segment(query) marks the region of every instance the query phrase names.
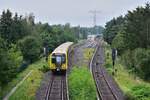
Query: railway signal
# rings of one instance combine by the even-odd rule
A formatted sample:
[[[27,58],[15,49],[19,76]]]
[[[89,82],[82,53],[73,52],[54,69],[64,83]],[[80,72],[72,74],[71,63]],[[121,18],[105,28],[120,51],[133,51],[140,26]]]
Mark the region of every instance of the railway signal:
[[[113,76],[117,70],[117,69],[114,68],[115,62],[117,55],[117,50],[114,48],[112,48],[112,58],[113,70],[113,74],[112,72]]]

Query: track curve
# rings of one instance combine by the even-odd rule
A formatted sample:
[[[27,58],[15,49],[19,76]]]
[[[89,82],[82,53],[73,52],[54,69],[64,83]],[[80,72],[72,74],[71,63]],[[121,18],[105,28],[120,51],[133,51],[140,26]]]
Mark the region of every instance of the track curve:
[[[90,67],[93,77],[94,78],[97,89],[98,99],[103,100],[124,100],[124,95],[123,93],[117,84],[111,76],[109,75],[108,74],[104,67],[103,68],[104,60],[104,52],[103,48],[101,44],[97,44],[97,48],[96,49],[93,57],[90,64]]]

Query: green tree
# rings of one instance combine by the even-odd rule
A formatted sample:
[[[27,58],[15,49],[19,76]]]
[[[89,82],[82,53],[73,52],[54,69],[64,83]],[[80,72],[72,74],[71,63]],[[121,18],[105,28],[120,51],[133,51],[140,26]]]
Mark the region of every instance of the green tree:
[[[40,39],[41,38],[39,38],[36,36],[28,36],[26,37],[25,37],[21,40],[19,42],[19,46],[23,55],[24,60],[29,61],[32,63],[33,62],[37,60],[40,56],[42,43]]]
[[[126,45],[128,49],[132,49],[132,50],[136,48],[148,48],[150,45],[149,39],[150,31],[149,33],[150,25],[150,5],[148,2],[145,7],[138,7],[134,10],[133,11],[129,11],[127,15],[126,14],[125,32],[124,37]]]
[[[3,86],[4,85],[8,82],[14,77],[15,77],[16,73],[16,69],[17,69],[16,65],[12,57],[10,57],[9,53],[7,51],[6,47],[6,43],[1,37],[0,39],[0,86]]]
[[[124,18],[122,16],[118,16],[120,17],[114,18],[108,22],[106,24],[105,29],[103,33],[104,40],[108,42],[110,44],[111,44],[113,40],[119,31],[121,31],[124,23]]]
[[[0,33],[1,37],[8,41],[9,44],[12,40],[13,35],[12,32],[12,25],[13,21],[12,18],[12,14],[9,10],[5,11],[7,12],[3,11],[0,19]]]

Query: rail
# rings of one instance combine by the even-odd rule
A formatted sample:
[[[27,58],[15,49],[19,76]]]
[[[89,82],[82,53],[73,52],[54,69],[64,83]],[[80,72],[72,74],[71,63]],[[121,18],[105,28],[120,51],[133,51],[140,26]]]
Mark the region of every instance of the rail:
[[[51,80],[50,78],[49,84],[46,91],[45,100],[69,100],[68,92],[67,79],[67,75],[66,74],[64,75],[58,75],[52,74],[51,76]]]
[[[90,63],[90,70],[93,76],[97,90],[97,96],[98,94],[97,99],[100,100],[98,99],[103,100],[120,100],[119,98],[114,92],[112,88],[112,86],[109,82],[106,76],[107,72],[105,70],[102,66],[103,65],[102,62],[100,62],[102,59],[102,55],[103,57],[102,52],[102,48],[100,52],[100,50],[101,46],[100,48],[101,44],[100,46],[98,43],[93,56]],[[123,100],[122,98],[121,100]]]

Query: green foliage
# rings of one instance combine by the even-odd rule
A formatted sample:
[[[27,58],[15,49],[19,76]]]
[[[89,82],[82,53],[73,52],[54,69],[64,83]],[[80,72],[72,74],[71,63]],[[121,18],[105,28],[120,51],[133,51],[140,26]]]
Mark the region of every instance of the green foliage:
[[[40,59],[40,60],[34,63],[33,63],[26,69],[21,73],[19,73],[16,79],[13,79],[13,80],[9,86],[8,86],[10,89],[18,83],[32,70],[32,72],[29,76],[14,93],[10,96],[9,100],[35,100],[35,96],[37,91],[40,86],[40,84],[43,78],[44,73],[37,69],[43,68],[42,67],[42,65],[46,63],[44,59]],[[6,93],[6,90],[9,91],[8,88],[4,90]]]
[[[17,12],[14,17],[12,17],[12,13],[8,10],[7,11],[3,11],[2,14],[1,18],[0,19],[0,36],[8,42],[8,47],[11,43],[15,43],[20,39],[29,34],[30,34],[31,30],[28,28],[32,28],[31,27],[28,23],[27,25],[27,21],[20,16],[18,16]]]
[[[115,37],[112,42],[112,46],[113,48],[117,48],[118,52],[119,56],[120,55],[124,52],[125,48],[125,45],[123,35],[122,33],[118,33]]]
[[[8,55],[10,54],[5,50],[7,49],[3,49],[3,46],[6,47],[4,46],[5,42],[4,40],[0,38],[0,47],[1,45],[0,52],[0,87],[8,82],[14,77],[15,77],[16,73],[16,68],[17,64],[14,62],[14,58]]]
[[[2,15],[0,19],[0,36],[9,42],[10,42],[11,39],[13,35],[12,32],[12,27],[11,29],[12,25],[12,21],[13,22],[12,18],[12,14],[8,9],[5,13],[5,11],[2,12]]]
[[[150,67],[149,69],[150,65],[150,50],[143,49],[141,48],[137,48],[139,49],[135,49],[134,52],[134,59],[135,67],[137,68],[139,76],[147,80],[149,80],[150,78],[149,79],[150,73]]]
[[[50,70],[50,66],[49,68],[48,64],[44,64],[42,68],[38,69],[43,72],[44,72],[44,73],[49,71]]]
[[[150,45],[150,36],[149,38],[150,28],[150,3],[146,3],[146,5],[142,7],[138,6],[135,10],[131,11],[127,11],[129,12],[123,17],[119,17],[115,19],[113,19],[106,24],[106,28],[104,34],[104,38],[107,42],[111,44],[112,42],[112,47],[117,49],[118,50],[118,54],[121,55],[123,63],[132,71],[130,72],[134,72],[144,79],[149,80],[148,76],[150,75],[149,65],[150,65],[149,49]],[[141,48],[142,49],[137,49],[137,48]]]
[[[9,57],[12,58],[13,61],[18,68],[21,64],[23,60],[22,54],[20,50],[19,50],[15,44],[12,44],[10,49],[8,51]]]
[[[124,22],[124,18],[122,16],[118,16],[120,17],[114,18],[108,22],[106,24],[105,28],[106,28],[103,33],[104,39],[106,41],[110,44],[111,44],[113,40],[118,33],[118,32],[122,31],[122,29]]]
[[[54,48],[55,48],[59,45],[65,42],[69,41],[76,42],[75,32],[74,34],[72,27],[71,29],[70,25],[64,25],[66,26],[60,25],[54,25],[50,27],[49,25],[44,26],[46,27],[46,31],[44,30],[42,31],[41,29],[40,37],[41,35],[44,44],[42,45],[46,46],[44,45],[48,45],[50,53],[51,52],[52,52]]]
[[[19,46],[21,50],[24,60],[29,61],[32,63],[33,62],[37,60],[38,60],[38,59],[40,55],[41,48],[42,44],[41,43],[40,38],[39,38],[36,36],[29,36],[25,37],[21,40],[19,42]]]
[[[125,34],[124,36],[125,40],[126,43],[128,48],[132,49],[139,48],[147,48],[150,44],[149,37],[148,33],[149,35],[150,23],[150,4],[148,3],[144,6],[146,7],[138,7],[134,10],[133,11],[129,11],[127,15],[126,14]]]
[[[70,99],[73,100],[96,100],[96,90],[94,82],[92,77],[91,74],[88,69],[84,67],[85,68],[81,67],[83,68],[78,68],[74,67],[72,70],[72,71],[69,77],[69,91]]]
[[[123,53],[125,54],[122,54],[121,58],[124,65],[128,67],[129,68],[134,70],[134,58],[133,57],[134,53],[133,55],[134,52],[130,50],[127,50]]]
[[[146,80],[149,80],[150,71],[149,67],[150,59],[150,50],[142,49],[143,48],[138,48],[132,51],[130,50],[128,50],[121,56],[122,60],[122,61],[127,67],[128,68],[132,71],[130,72],[136,72],[134,73],[140,76],[140,77]]]
[[[132,86],[131,92],[132,90],[132,94],[135,98],[135,100],[148,100],[149,97],[150,99],[150,86],[148,86],[141,84],[143,85],[137,85],[133,87]]]
[[[131,70],[127,69],[127,65],[126,67],[121,61],[119,56],[116,62],[115,67],[117,70],[116,75],[114,77],[116,81],[125,94],[126,98],[125,100],[149,100],[150,96],[150,85],[149,83],[142,80],[138,78],[135,79],[134,75],[129,73],[130,71]],[[107,55],[107,53],[111,53],[111,48],[106,47],[105,50],[105,66],[107,70],[111,73],[113,69],[112,62],[110,58],[111,58],[111,56],[110,54],[108,58]],[[128,54],[128,58],[127,61],[131,59],[128,59],[133,56],[129,56],[129,52],[131,53],[131,51],[128,51],[126,54],[126,57]],[[138,52],[140,51],[143,52],[141,51],[145,52],[144,51],[139,49]],[[110,64],[110,66],[107,65]],[[139,61],[140,63],[140,60]]]

